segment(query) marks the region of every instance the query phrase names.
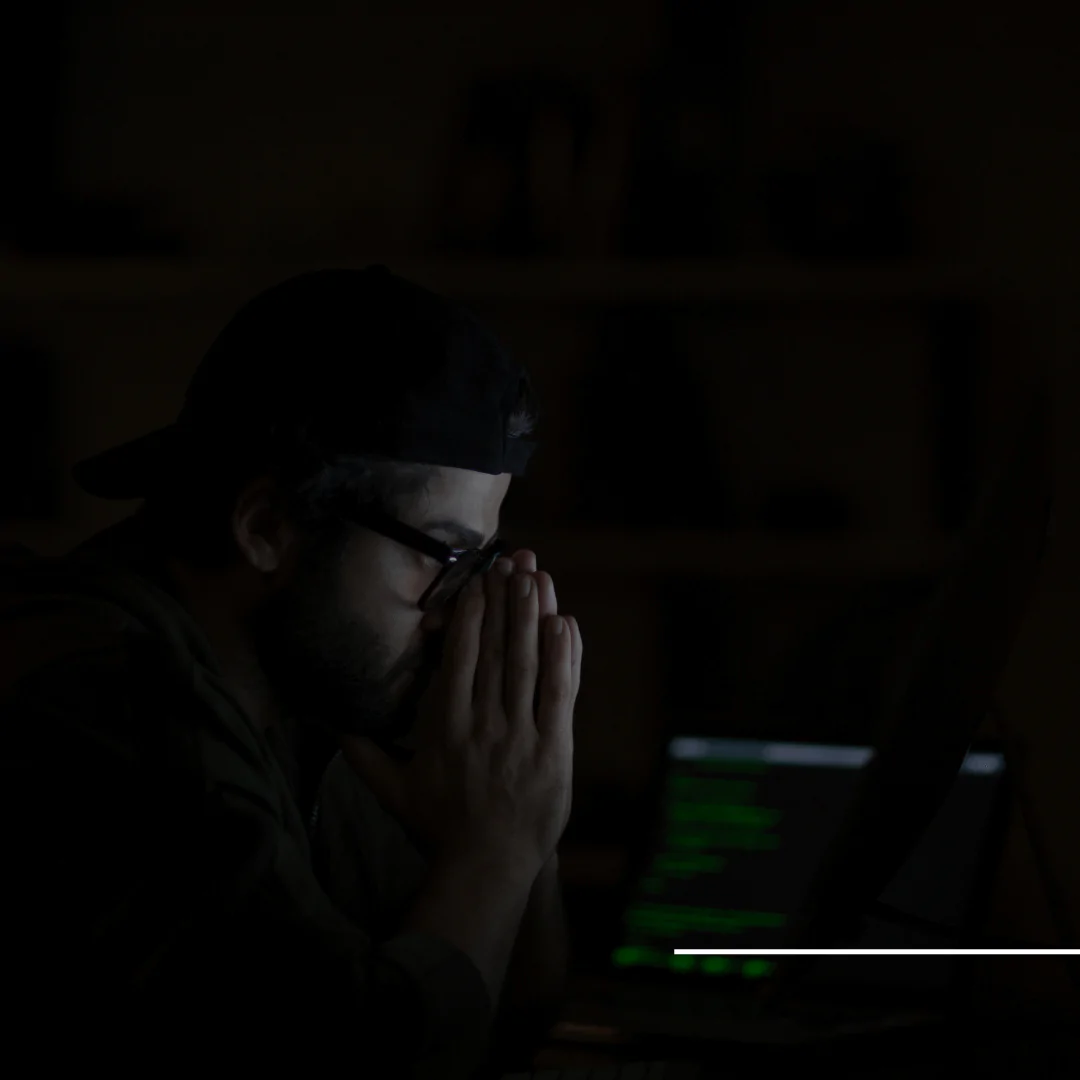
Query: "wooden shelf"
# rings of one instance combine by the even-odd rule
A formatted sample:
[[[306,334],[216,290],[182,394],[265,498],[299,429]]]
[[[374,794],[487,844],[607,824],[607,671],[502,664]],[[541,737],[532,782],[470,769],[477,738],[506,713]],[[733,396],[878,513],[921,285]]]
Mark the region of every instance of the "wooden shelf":
[[[353,261],[330,260],[314,263],[246,262],[122,259],[0,261],[0,296],[8,300],[115,303],[245,297],[295,273],[323,266],[363,266],[382,261],[402,275],[443,293],[475,301],[607,304],[631,301],[682,302],[884,301],[895,302],[984,296],[991,282],[970,268],[926,264],[815,266],[783,262],[675,261],[456,260],[378,257]]]
[[[568,528],[555,530],[507,524],[504,533],[514,546],[536,551],[540,566],[554,573],[619,576],[706,577],[725,579],[824,578],[852,579],[936,573],[947,567],[955,542],[946,536],[913,538],[856,535],[794,537],[768,533],[622,529]]]

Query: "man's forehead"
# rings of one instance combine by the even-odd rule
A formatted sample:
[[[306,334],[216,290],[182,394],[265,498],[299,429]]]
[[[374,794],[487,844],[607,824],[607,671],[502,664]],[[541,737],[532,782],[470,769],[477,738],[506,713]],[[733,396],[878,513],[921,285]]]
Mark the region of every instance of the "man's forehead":
[[[500,510],[511,479],[510,474],[495,475],[441,466],[432,470],[430,480],[415,504],[415,522],[424,532],[435,533],[455,546],[464,547],[482,547],[498,533]]]

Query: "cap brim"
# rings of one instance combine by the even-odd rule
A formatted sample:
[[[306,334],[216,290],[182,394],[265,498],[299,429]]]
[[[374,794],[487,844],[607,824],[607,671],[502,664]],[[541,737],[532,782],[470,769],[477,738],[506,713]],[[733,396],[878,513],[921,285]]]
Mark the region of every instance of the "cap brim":
[[[147,495],[175,446],[177,434],[175,425],[170,425],[81,461],[73,467],[72,474],[79,487],[89,494],[108,499],[139,499]]]

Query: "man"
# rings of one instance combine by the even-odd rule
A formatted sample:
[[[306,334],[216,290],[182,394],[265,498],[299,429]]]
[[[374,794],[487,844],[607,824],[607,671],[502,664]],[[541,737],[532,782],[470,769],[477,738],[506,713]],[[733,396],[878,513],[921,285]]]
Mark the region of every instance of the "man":
[[[492,1043],[542,1031],[566,968],[556,848],[570,811],[573,713],[583,648],[575,619],[557,616],[553,583],[527,551],[504,556],[497,537],[502,499],[531,454],[535,407],[528,378],[468,313],[380,267],[302,274],[254,298],[224,328],[195,375],[177,424],[81,463],[75,477],[91,494],[144,500],[140,511],[59,560],[12,559],[0,591],[0,693],[6,737],[7,996],[17,1007],[5,1039],[70,1063],[137,1069],[218,1065],[262,1070],[332,1064],[355,1076],[470,1075]]]

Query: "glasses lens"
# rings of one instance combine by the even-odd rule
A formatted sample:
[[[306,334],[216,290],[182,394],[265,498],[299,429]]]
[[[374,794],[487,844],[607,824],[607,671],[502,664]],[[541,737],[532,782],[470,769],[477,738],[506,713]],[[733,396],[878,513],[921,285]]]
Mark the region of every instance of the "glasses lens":
[[[425,605],[428,610],[435,608],[452,600],[468,583],[474,575],[484,574],[491,568],[501,552],[501,548],[494,548],[490,551],[479,553],[471,557],[463,556],[455,563],[449,566],[437,583]]]
[[[448,567],[436,584],[426,604],[428,609],[437,607],[448,602],[463,589],[478,568],[478,561],[475,557],[471,559],[463,558]]]

